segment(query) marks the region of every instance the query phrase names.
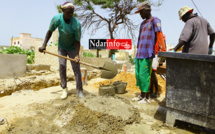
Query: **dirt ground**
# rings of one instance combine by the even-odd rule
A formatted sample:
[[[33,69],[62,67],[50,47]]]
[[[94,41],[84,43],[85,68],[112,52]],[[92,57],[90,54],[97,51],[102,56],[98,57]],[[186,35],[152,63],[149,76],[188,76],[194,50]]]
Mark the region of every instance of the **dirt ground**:
[[[139,134],[175,134],[182,133],[186,134],[201,133],[206,133],[197,129],[192,129],[188,127],[178,128],[172,128],[165,126],[165,91],[163,90],[160,97],[152,100],[152,104],[140,104],[130,101],[139,91],[132,88],[132,84],[128,85],[127,90],[128,92],[124,94],[117,94],[113,97],[98,96],[98,83],[107,81],[104,79],[96,78],[88,81],[88,85],[84,85],[84,90],[85,98],[79,99],[76,94],[75,81],[68,82],[69,91],[69,95],[66,100],[62,100],[59,98],[62,92],[60,86],[55,86],[41,89],[37,91],[31,90],[22,90],[14,92],[11,95],[0,97],[0,118],[5,119],[1,122],[0,129],[0,134],[66,134],[70,133],[75,134]],[[122,74],[123,78],[127,75],[131,76],[123,80],[124,82],[130,78],[134,78],[132,74]],[[165,82],[158,76],[159,82],[165,84]],[[119,76],[116,80],[120,80]]]

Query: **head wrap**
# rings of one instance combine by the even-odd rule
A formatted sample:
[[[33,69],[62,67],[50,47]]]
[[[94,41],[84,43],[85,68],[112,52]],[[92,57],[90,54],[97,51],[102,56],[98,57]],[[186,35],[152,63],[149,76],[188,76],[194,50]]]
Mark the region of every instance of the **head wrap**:
[[[70,2],[68,1],[64,3],[63,3],[61,7],[63,9],[71,8],[75,9],[74,5]]]

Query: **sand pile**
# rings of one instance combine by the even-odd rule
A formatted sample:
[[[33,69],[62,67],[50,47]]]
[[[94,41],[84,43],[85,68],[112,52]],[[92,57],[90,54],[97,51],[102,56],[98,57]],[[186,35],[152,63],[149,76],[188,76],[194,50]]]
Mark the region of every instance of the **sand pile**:
[[[110,80],[107,80],[96,83],[95,84],[96,87],[99,87],[100,83],[102,85],[106,85],[110,84],[115,81],[122,81],[127,83],[127,88],[131,89],[132,90],[139,90],[137,86],[136,88],[136,80],[135,75],[130,73],[120,72],[117,76]]]
[[[131,94],[135,92],[139,92],[140,91],[138,87],[136,85],[136,79],[135,74],[123,72],[120,72],[117,76],[110,80],[106,80],[101,82],[95,83],[95,87],[98,88],[99,88],[99,85],[106,85],[110,84],[115,81],[122,81],[127,83],[127,84],[126,90],[130,93],[131,93]]]
[[[110,84],[115,81],[122,81],[127,83],[127,85],[126,89],[128,92],[128,94],[133,94],[137,92],[140,92],[139,88],[136,85],[136,79],[135,74],[123,72],[124,71],[120,72],[117,76],[110,80],[106,80],[101,82],[96,83],[93,85],[97,88],[99,88],[99,85],[106,85]],[[158,90],[159,90],[161,94],[165,94],[166,90],[166,81],[163,80],[160,76],[161,75],[157,75],[158,83],[159,87],[158,85]]]
[[[157,74],[158,84],[158,89],[161,95],[165,95],[166,93],[166,80],[165,82],[161,76]]]

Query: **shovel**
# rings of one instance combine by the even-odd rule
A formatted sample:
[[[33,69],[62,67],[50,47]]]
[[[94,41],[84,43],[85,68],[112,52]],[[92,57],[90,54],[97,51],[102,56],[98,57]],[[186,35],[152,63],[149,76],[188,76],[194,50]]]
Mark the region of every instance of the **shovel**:
[[[105,61],[104,65],[102,66],[104,67],[100,67],[96,66],[83,62],[80,61],[77,63],[92,67],[96,69],[102,70],[101,71],[101,78],[111,79],[115,77],[117,74],[118,73],[116,65],[112,63]],[[74,59],[60,55],[46,51],[45,49],[43,52],[48,53],[48,54],[56,56],[62,58],[73,61],[74,62],[76,62]]]

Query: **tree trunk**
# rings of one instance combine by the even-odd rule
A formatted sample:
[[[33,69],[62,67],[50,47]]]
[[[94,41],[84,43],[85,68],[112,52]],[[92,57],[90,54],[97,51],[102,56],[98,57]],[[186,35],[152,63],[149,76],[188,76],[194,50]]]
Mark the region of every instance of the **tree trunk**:
[[[108,23],[109,27],[110,39],[114,39],[113,34],[114,28],[112,29],[111,27],[111,23]],[[112,55],[114,50],[109,50],[109,58],[112,58]]]
[[[97,59],[99,56],[99,49],[97,49]]]

